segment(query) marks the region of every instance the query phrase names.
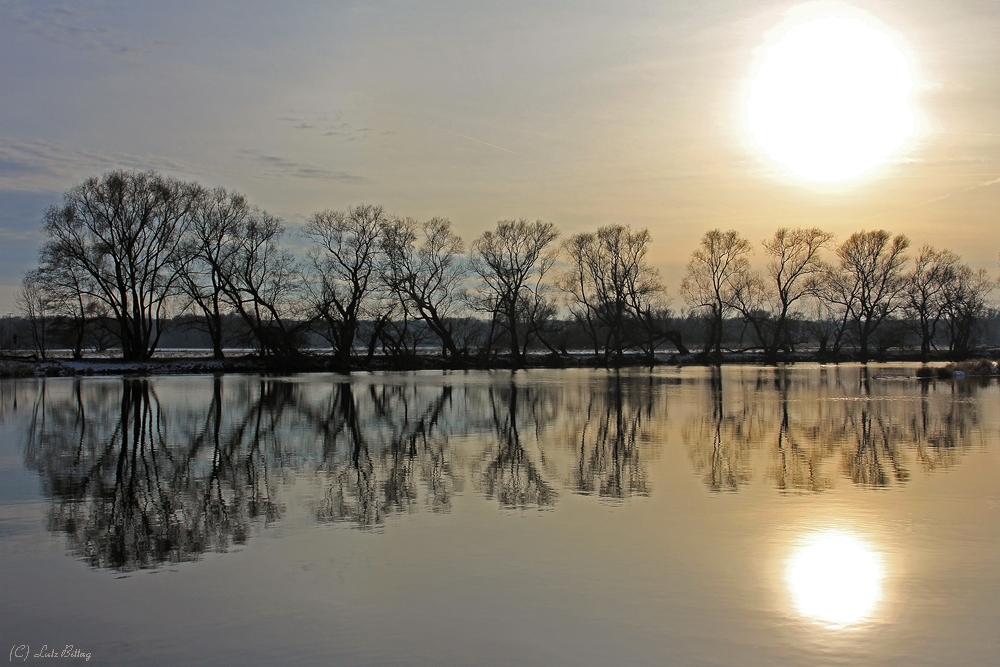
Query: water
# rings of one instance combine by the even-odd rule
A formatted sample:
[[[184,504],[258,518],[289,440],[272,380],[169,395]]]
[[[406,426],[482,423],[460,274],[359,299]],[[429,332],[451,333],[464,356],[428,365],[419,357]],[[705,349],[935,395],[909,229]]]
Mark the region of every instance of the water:
[[[0,385],[0,649],[29,657],[71,645],[94,664],[599,665],[979,665],[1000,663],[1000,390],[995,380],[917,383],[913,366],[803,366],[784,368],[741,367],[606,371],[589,370],[256,377],[252,376],[15,380]]]

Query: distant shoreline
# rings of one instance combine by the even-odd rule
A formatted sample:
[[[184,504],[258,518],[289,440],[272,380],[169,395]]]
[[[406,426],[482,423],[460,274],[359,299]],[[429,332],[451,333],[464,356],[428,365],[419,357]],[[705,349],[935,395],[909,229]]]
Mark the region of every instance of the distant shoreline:
[[[134,362],[103,358],[37,360],[29,357],[0,356],[0,378],[44,377],[197,375],[258,373],[272,375],[307,373],[339,373],[434,370],[514,370],[509,359],[501,355],[487,359],[470,357],[459,363],[452,363],[438,355],[419,355],[399,358],[379,356],[355,359],[350,368],[338,367],[330,357],[321,355],[305,355],[293,361],[281,360],[245,355],[228,357],[220,360],[205,356],[183,356],[159,358],[143,362]],[[609,364],[602,356],[582,353],[529,355],[521,369],[602,368],[628,368],[660,366],[767,365],[764,354],[752,352],[725,353],[719,363],[705,363],[695,354],[658,353],[651,364],[646,355],[628,354],[619,363]],[[836,364],[860,362],[848,354],[835,357],[813,353],[791,353],[778,358],[777,364],[816,363]],[[883,355],[869,363],[920,363],[919,352],[906,352]],[[955,362],[942,352],[929,361],[936,365],[951,365],[958,369],[973,362]],[[999,355],[997,350],[983,350],[969,359],[996,359]],[[983,368],[981,363],[974,368]],[[986,375],[990,373],[969,373]]]

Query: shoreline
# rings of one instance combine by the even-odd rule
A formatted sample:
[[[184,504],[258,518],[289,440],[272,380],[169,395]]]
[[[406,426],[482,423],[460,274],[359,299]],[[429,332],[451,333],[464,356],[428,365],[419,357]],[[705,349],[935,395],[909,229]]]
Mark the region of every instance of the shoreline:
[[[182,356],[135,362],[112,359],[51,359],[43,361],[26,357],[0,357],[0,378],[50,377],[200,375],[248,374],[283,375],[305,373],[336,373],[345,374],[371,372],[433,370],[515,370],[508,357],[501,356],[484,359],[473,357],[454,364],[436,355],[421,355],[403,358],[375,357],[371,360],[357,358],[348,369],[338,365],[329,357],[310,354],[293,361],[278,360],[245,355],[220,360],[209,357]],[[601,356],[583,353],[562,355],[550,354],[530,355],[520,369],[601,368],[628,368],[662,366],[756,365],[771,366],[804,363],[834,364],[847,363],[865,363],[848,355],[834,357],[812,353],[796,353],[784,355],[774,363],[768,363],[763,353],[726,353],[718,364],[699,361],[696,354],[657,353],[651,364],[648,357],[638,354],[626,355],[621,363],[610,364]],[[997,376],[996,350],[984,350],[964,361],[952,361],[943,353],[928,361],[942,371],[960,371],[968,375]],[[919,354],[899,353],[870,359],[868,363],[920,363]],[[918,376],[924,377],[951,377],[936,371]]]

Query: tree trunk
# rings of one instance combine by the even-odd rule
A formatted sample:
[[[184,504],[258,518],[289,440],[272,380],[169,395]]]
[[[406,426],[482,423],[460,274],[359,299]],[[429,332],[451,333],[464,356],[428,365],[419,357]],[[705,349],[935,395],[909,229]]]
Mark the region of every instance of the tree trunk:
[[[512,312],[508,316],[508,333],[510,340],[510,347],[512,358],[512,364],[515,368],[519,368],[522,364],[522,358],[518,338],[516,322],[516,314]]]
[[[869,332],[867,326],[859,326],[859,349],[860,361],[867,363],[869,358],[868,347]]]

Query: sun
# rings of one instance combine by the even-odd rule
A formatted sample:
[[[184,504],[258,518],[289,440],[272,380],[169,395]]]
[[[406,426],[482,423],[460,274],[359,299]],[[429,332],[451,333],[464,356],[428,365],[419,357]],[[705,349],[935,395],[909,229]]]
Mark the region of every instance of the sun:
[[[889,35],[858,19],[827,17],[806,22],[793,27],[769,49],[752,84],[748,102],[749,128],[760,146],[774,159],[805,179],[826,182],[855,178],[881,163],[914,132],[914,115],[908,100],[913,84],[906,58]]]
[[[800,613],[832,627],[850,626],[863,621],[870,616],[881,595],[882,568],[878,558],[864,543],[849,534],[838,532],[827,532],[815,536],[793,556],[789,564],[788,583]]]

